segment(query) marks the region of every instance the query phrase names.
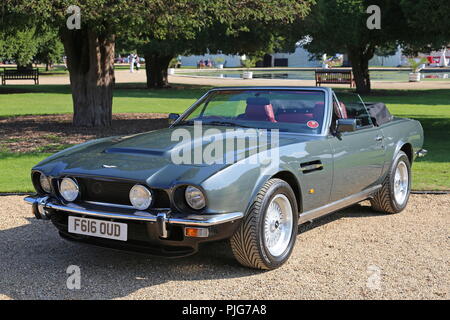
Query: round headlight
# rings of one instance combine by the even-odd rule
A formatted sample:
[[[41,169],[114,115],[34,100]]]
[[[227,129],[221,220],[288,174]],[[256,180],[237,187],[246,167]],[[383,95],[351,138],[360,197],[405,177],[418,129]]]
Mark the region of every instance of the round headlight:
[[[61,195],[66,201],[71,202],[75,200],[76,200],[79,195],[79,189],[78,185],[74,179],[65,177],[60,183],[59,190]]]
[[[130,191],[129,195],[130,201],[134,208],[138,209],[139,210],[145,210],[149,208],[152,203],[153,199],[151,191],[149,190],[145,187],[141,185],[135,185]]]
[[[40,186],[44,192],[49,193],[51,193],[52,190],[50,182],[48,178],[48,177],[43,174],[40,174],[39,180]]]
[[[197,188],[192,186],[188,186],[186,189],[185,193],[185,197],[187,202],[190,207],[196,210],[198,210],[203,209],[206,205],[206,201],[205,197],[203,193],[200,189]]]

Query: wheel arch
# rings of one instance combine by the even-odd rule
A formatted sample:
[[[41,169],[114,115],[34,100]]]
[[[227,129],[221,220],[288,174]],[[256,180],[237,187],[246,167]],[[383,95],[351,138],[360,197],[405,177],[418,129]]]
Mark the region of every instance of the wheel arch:
[[[408,143],[405,143],[401,146],[399,151],[403,151],[408,157],[410,164],[411,165],[412,165],[414,158],[413,148],[411,144],[407,142]]]
[[[301,212],[303,211],[302,206],[302,196],[300,184],[297,178],[292,172],[288,171],[281,171],[270,177],[270,179],[278,178],[288,183],[294,192],[296,199],[298,211]]]
[[[384,213],[390,213],[390,214],[402,212],[407,205],[411,187],[411,170],[408,170],[408,186],[406,198],[402,203],[398,203],[395,194],[395,187],[396,183],[395,180],[397,168],[400,157],[406,156],[409,160],[409,166],[411,166],[414,157],[413,148],[411,144],[407,142],[403,143],[399,142],[393,156],[393,158],[390,166],[383,181],[382,186],[373,196],[370,200],[372,207],[377,211]],[[400,152],[404,152],[405,154],[400,154]]]

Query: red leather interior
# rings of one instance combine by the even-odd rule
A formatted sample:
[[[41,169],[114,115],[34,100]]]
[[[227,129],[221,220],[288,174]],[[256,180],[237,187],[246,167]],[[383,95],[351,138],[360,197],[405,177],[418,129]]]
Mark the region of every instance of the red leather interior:
[[[238,118],[243,120],[262,121],[267,121],[275,123],[276,121],[288,123],[302,123],[304,124],[311,120],[315,120],[322,124],[324,116],[325,104],[321,102],[316,103],[312,112],[313,113],[287,112],[283,113],[279,113],[276,119],[274,112],[273,107],[269,100],[265,98],[255,97],[247,99],[247,105],[245,113],[239,116]]]
[[[314,109],[313,114],[314,112],[314,120],[319,121],[317,122],[322,123],[324,116],[325,104],[322,102],[318,102],[320,103],[316,103]]]
[[[260,98],[248,98],[247,103],[246,112],[242,118],[247,120],[260,121],[265,121],[276,122],[273,107],[270,103],[268,99]]]
[[[311,113],[301,114],[303,113],[282,113],[277,116],[277,118],[278,122],[293,123],[307,123],[308,121],[313,119],[313,114]]]
[[[345,104],[342,102],[340,102],[340,107],[341,113],[343,118],[346,119],[348,118],[347,110]]]

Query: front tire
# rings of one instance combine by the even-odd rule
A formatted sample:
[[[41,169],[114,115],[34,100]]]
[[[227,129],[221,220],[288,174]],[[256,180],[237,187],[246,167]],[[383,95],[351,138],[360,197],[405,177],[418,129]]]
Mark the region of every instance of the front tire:
[[[400,151],[395,158],[391,167],[385,179],[382,187],[374,196],[370,201],[373,209],[380,212],[389,214],[398,213],[404,210],[407,205],[410,194],[411,178],[411,165],[408,157],[404,152]]]
[[[282,180],[278,179],[270,179],[262,188],[258,194],[248,213],[244,218],[239,228],[229,241],[234,255],[238,262],[247,267],[266,270],[271,270],[279,267],[287,261],[291,254],[296,241],[298,221],[298,212],[296,199],[293,191],[289,184]]]

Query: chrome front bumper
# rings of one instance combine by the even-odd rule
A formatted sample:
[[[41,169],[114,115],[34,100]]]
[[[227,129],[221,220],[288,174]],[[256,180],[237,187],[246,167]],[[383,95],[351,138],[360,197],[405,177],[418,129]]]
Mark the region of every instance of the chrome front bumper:
[[[208,227],[234,221],[242,218],[244,214],[239,212],[210,215],[202,215],[196,214],[184,215],[172,213],[168,210],[155,211],[154,213],[124,209],[94,205],[90,205],[82,206],[77,204],[71,203],[64,204],[48,197],[27,196],[23,200],[33,206],[33,212],[38,219],[49,219],[52,210],[62,211],[79,214],[90,217],[99,217],[106,218],[150,222],[157,223],[161,226],[160,231],[163,238],[166,234],[166,224],[172,224],[202,227]]]

